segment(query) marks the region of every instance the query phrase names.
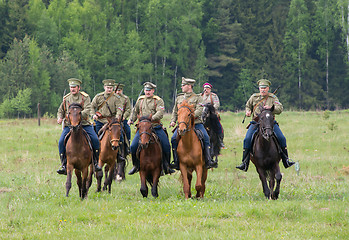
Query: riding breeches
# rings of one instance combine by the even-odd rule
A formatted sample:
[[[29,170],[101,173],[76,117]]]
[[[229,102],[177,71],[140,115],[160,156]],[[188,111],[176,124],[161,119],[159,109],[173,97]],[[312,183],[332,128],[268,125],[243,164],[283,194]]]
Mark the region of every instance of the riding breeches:
[[[91,140],[92,148],[95,150],[99,150],[100,146],[99,140],[98,137],[93,128],[91,125],[87,125],[83,126],[83,128],[87,133],[89,136]],[[60,138],[58,143],[59,153],[60,154],[61,154],[65,153],[66,149],[65,150],[64,140],[67,134],[69,133],[70,129],[70,128],[66,126],[63,130]]]
[[[170,144],[167,136],[165,132],[162,128],[163,127],[159,125],[157,126],[156,126],[152,129],[156,132],[155,133],[159,138],[160,143],[162,148],[162,151],[165,153],[170,153],[171,151]],[[130,150],[132,154],[136,154],[137,149],[138,147],[140,135],[138,129],[137,132],[136,132],[130,147]]]
[[[206,147],[210,147],[210,141],[209,136],[203,124],[201,123],[197,123],[199,124],[195,124],[195,129],[196,129],[200,130],[203,134],[203,139],[205,149]],[[177,139],[177,134],[178,127],[174,132],[172,137],[171,140],[172,147],[173,149],[177,149],[178,144]]]
[[[251,121],[247,132],[245,138],[243,142],[243,148],[246,149],[251,149],[252,140],[254,133],[258,130],[258,126],[256,122],[255,121]],[[287,146],[286,143],[286,139],[278,125],[276,121],[274,123],[274,132],[278,140],[281,147],[284,148]]]
[[[123,120],[123,124],[127,139],[129,140],[127,141],[130,141],[131,135],[131,131],[130,127],[127,123],[127,120]]]

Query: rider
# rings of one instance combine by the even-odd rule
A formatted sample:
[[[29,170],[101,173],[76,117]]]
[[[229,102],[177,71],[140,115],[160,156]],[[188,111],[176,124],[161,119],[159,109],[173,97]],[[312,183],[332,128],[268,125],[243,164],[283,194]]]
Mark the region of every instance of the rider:
[[[268,92],[271,82],[265,79],[260,79],[257,83],[259,87],[259,92],[252,95],[249,99],[246,104],[246,116],[250,117],[252,113],[252,121],[251,121],[243,143],[243,151],[242,164],[235,167],[243,171],[247,171],[248,169],[250,159],[251,143],[253,135],[258,129],[257,122],[253,120],[255,115],[256,116],[262,111],[259,109],[259,105],[265,109],[270,109],[274,104],[274,109],[273,114],[275,119],[275,114],[278,115],[283,111],[283,106],[279,101],[276,95]],[[281,156],[285,169],[291,166],[295,163],[289,159],[287,150],[286,139],[281,131],[277,122],[275,120],[274,128],[274,132],[280,144],[281,148]]]
[[[66,165],[67,165],[66,151],[64,143],[64,139],[70,130],[69,126],[69,122],[67,119],[68,110],[70,104],[75,103],[81,104],[83,109],[81,113],[82,120],[81,125],[82,123],[83,128],[87,133],[91,139],[93,151],[93,162],[95,166],[95,170],[98,171],[103,170],[98,166],[99,150],[100,146],[98,138],[92,126],[88,120],[90,114],[91,108],[91,101],[89,96],[87,93],[80,91],[81,80],[75,78],[71,78],[67,80],[69,84],[70,88],[70,93],[69,93],[63,97],[63,101],[58,109],[57,118],[57,123],[60,124],[64,121],[64,127],[58,144],[60,157],[62,165],[60,169],[56,173],[67,175]]]
[[[156,85],[150,82],[144,82],[144,89],[145,95],[140,96],[137,101],[133,109],[129,120],[128,121],[128,125],[132,124],[137,120],[137,116],[142,117],[151,115],[153,129],[159,138],[162,147],[163,155],[163,165],[165,174],[170,174],[174,172],[170,167],[170,163],[171,151],[169,140],[167,135],[162,127],[161,120],[163,117],[165,111],[164,102],[160,97],[154,94],[155,89]],[[137,156],[137,151],[140,135],[138,130],[134,137],[130,147],[131,152],[132,156],[133,167],[128,174],[131,175],[139,171],[140,162]]]
[[[118,83],[118,89],[117,87],[116,93],[117,97],[121,100],[122,104],[122,105],[123,112],[124,110],[123,119],[123,126],[125,130],[126,136],[128,140],[129,143],[131,135],[131,130],[129,125],[127,124],[127,120],[129,117],[131,113],[131,106],[129,97],[123,94],[123,89],[125,85],[120,83],[119,85]],[[125,106],[125,109],[123,109],[124,108]]]
[[[203,100],[201,96],[194,93],[193,90],[193,86],[196,80],[182,77],[182,82],[181,87],[183,93],[178,94],[173,108],[170,126],[175,127],[178,116],[178,104],[180,104],[185,100],[187,100],[189,104],[194,105],[195,111],[195,129],[199,130],[203,133],[204,137],[203,142],[204,140],[204,150],[205,164],[206,168],[217,168],[218,166],[217,162],[213,161],[211,157],[210,150],[210,142],[209,137],[206,130],[203,125],[201,118],[201,116],[203,109]],[[178,144],[177,139],[177,129],[176,129],[171,139],[172,148],[173,154],[173,164],[170,166],[174,169],[179,170],[179,163],[177,151]]]
[[[203,93],[201,94],[203,99],[203,102],[204,104],[211,103],[215,109],[216,113],[220,120],[220,118],[218,113],[218,109],[220,105],[220,102],[218,97],[216,93],[211,92],[212,86],[210,83],[204,83],[203,86]],[[220,147],[224,149],[224,145],[223,141],[224,135],[223,128],[220,122],[221,121],[218,121],[218,125],[219,129],[217,134],[220,142]]]

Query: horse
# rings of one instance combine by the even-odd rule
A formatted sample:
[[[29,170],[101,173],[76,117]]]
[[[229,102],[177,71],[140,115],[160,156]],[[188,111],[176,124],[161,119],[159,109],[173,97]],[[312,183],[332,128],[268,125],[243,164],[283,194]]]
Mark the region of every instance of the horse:
[[[105,179],[103,189],[103,191],[108,190],[109,193],[111,193],[111,186],[114,174],[114,171],[119,148],[119,143],[121,132],[121,128],[120,121],[113,117],[107,117],[108,123],[104,125],[105,131],[100,140],[100,145],[99,166],[103,167],[106,163],[105,172]],[[97,183],[97,192],[101,192],[101,181],[103,176],[103,172],[101,171],[96,173]]]
[[[77,184],[79,188],[79,195],[82,200],[87,197],[88,190],[91,185],[92,181],[93,166],[91,165],[92,159],[92,148],[89,144],[87,139],[88,135],[83,129],[81,122],[82,119],[81,114],[82,108],[81,104],[76,103],[72,103],[69,107],[68,112],[68,119],[70,127],[69,137],[66,144],[67,170],[66,191],[66,196],[68,197],[71,186],[72,172],[75,168],[75,174],[77,178]]]
[[[139,172],[141,181],[141,186],[140,191],[143,197],[148,197],[148,190],[147,181],[151,186],[151,193],[154,198],[158,197],[158,186],[159,180],[161,173],[162,168],[161,164],[162,156],[162,150],[161,145],[158,138],[155,133],[153,133],[152,129],[151,116],[139,118],[137,126],[139,134],[139,146],[137,152],[139,155],[140,164],[140,168]]]
[[[178,126],[177,131],[180,138],[178,142],[178,146],[177,151],[179,160],[179,164],[183,183],[183,189],[186,199],[191,198],[191,185],[192,175],[193,171],[196,171],[197,178],[195,188],[197,192],[196,198],[203,198],[205,191],[205,184],[207,177],[207,170],[205,166],[205,162],[204,158],[201,144],[199,139],[195,132],[195,123],[194,106],[189,104],[185,99],[182,104],[178,104]]]
[[[264,194],[266,198],[275,200],[278,199],[279,194],[280,190],[280,185],[282,177],[280,170],[279,164],[281,157],[279,151],[278,142],[275,135],[273,131],[274,125],[274,117],[272,113],[274,109],[274,104],[270,110],[261,108],[261,113],[254,119],[258,124],[259,128],[255,135],[253,144],[251,160],[254,164],[261,180]],[[276,186],[274,191],[275,181],[276,179]],[[267,181],[267,180],[269,180],[269,187]]]
[[[218,155],[220,155],[221,148],[220,143],[219,137],[217,133],[221,130],[218,124],[219,124],[219,119],[216,113],[215,114],[215,109],[213,105],[211,103],[207,103],[204,107],[202,114],[202,118],[204,125],[205,128],[210,138],[211,152],[211,157],[215,157],[215,161],[218,161]]]

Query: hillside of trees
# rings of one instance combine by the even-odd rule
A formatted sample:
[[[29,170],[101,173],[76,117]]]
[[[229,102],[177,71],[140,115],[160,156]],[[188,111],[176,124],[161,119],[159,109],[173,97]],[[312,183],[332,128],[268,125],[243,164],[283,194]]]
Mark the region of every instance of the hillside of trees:
[[[111,78],[126,85],[123,93],[136,100],[145,81],[154,82],[157,86],[156,94],[164,99],[167,111],[171,111],[175,96],[180,90],[181,77],[196,78],[195,92],[201,92],[203,82],[210,82],[221,99],[222,110],[236,111],[244,108],[245,103],[251,94],[257,91],[256,80],[267,77],[272,83],[271,92],[280,86],[277,95],[287,110],[341,109],[349,107],[349,2],[341,0],[141,0],[0,0],[0,117],[35,116],[38,102],[42,113],[55,114],[65,92],[69,92],[67,78],[78,77],[83,81],[82,89],[93,97],[103,90],[102,79]]]

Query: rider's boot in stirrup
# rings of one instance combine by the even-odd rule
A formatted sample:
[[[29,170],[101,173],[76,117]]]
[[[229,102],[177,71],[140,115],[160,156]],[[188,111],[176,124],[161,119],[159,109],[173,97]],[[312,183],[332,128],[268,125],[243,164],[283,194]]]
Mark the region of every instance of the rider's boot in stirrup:
[[[132,175],[135,173],[139,171],[139,164],[140,164],[138,159],[135,153],[130,154],[132,155],[132,159],[133,167],[129,172],[129,173],[127,174]]]
[[[235,167],[243,171],[247,172],[249,166],[250,156],[250,150],[248,149],[244,149],[243,152],[242,163],[238,166]]]
[[[281,152],[281,156],[284,167],[287,168],[295,164],[295,162],[291,161],[290,160],[288,157],[288,152],[286,147],[280,149],[282,150]]]
[[[93,155],[93,162],[95,169],[96,172],[100,171],[103,169],[98,165],[99,157],[99,150],[94,150]]]
[[[57,173],[60,174],[67,175],[67,171],[66,167],[67,163],[67,159],[64,153],[60,154],[61,165],[62,164],[60,169],[57,170]]]
[[[179,167],[179,161],[178,157],[177,150],[173,148],[172,150],[173,156],[173,163],[171,164],[170,165],[171,168],[177,170],[181,169]]]
[[[217,161],[213,161],[212,157],[211,159],[211,154],[210,147],[205,147],[204,152],[205,163],[205,167],[208,169],[212,168],[216,168],[218,167],[218,163]]]
[[[162,164],[163,168],[165,174],[171,174],[175,172],[175,171],[170,168],[170,160],[171,154],[172,153],[168,152],[169,153],[163,152]]]

